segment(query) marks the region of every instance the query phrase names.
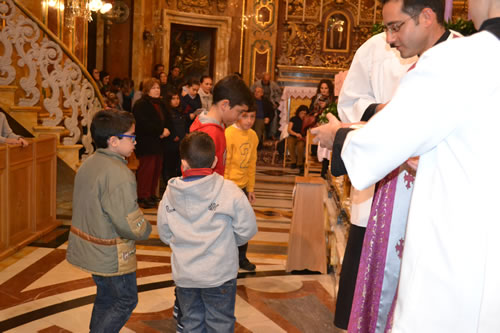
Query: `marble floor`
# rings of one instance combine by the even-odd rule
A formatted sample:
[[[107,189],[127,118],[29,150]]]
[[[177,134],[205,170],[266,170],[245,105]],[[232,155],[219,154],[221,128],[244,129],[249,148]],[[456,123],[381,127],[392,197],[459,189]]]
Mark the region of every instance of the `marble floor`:
[[[256,188],[257,201],[254,206],[258,222],[259,232],[249,243],[248,258],[258,266],[256,272],[239,271],[235,313],[237,320],[235,332],[334,332],[333,319],[337,281],[334,274],[293,274],[285,272],[288,238],[292,213],[292,194],[294,183],[294,170],[264,167],[259,167]],[[51,233],[8,258],[0,262],[0,332],[87,332],[96,289],[90,275],[71,266],[65,260],[69,223],[65,223]],[[170,263],[170,249],[160,241],[156,229],[156,209],[144,211],[153,225],[153,232],[149,240],[137,244],[139,304],[121,332],[175,332],[175,321],[172,317],[174,298],[174,284],[172,279]]]

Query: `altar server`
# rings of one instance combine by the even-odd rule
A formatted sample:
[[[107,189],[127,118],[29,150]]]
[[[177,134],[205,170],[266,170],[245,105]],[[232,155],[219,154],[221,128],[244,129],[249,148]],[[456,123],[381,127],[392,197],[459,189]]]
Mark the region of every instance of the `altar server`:
[[[338,111],[341,122],[352,123],[368,119],[374,114],[376,109],[380,109],[389,101],[397,87],[401,78],[405,75],[411,65],[417,61],[417,56],[403,59],[397,50],[389,45],[386,41],[386,33],[384,32],[370,38],[357,50],[339,95],[338,104]],[[340,275],[334,323],[338,328],[347,329],[349,320],[364,236],[371,208],[374,190],[374,184],[367,189],[359,191],[354,188],[351,189],[351,224]]]

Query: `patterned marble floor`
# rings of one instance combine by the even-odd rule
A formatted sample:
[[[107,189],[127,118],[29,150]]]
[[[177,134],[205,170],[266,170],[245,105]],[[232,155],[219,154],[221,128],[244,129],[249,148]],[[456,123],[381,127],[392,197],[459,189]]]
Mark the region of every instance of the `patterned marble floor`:
[[[288,237],[292,212],[293,171],[279,168],[259,167],[256,188],[257,201],[254,206],[258,222],[259,232],[249,243],[248,258],[258,266],[256,272],[239,271],[235,314],[237,319],[236,332],[333,332],[333,317],[337,284],[334,275],[296,275],[285,272]],[[96,289],[90,275],[75,268],[65,261],[66,242],[69,225],[64,225],[42,239],[21,250],[14,255],[0,262],[0,332],[87,332]],[[153,225],[153,233],[149,240],[141,242],[137,245],[139,303],[122,332],[175,332],[175,322],[172,316],[174,297],[174,285],[172,280],[170,262],[170,249],[160,241],[156,229],[156,209],[144,211]]]

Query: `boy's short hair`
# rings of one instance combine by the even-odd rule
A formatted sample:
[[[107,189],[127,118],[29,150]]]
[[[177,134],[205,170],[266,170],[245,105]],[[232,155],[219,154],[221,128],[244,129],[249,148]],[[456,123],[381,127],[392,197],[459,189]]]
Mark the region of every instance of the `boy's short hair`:
[[[253,108],[249,108],[247,111],[243,111],[242,110],[241,115],[245,113],[256,113],[257,111],[258,110],[254,107],[251,107]]]
[[[194,85],[200,86],[198,85],[200,85],[200,81],[197,80],[193,78],[189,79],[186,83],[186,84],[188,87],[192,87]]]
[[[180,155],[181,159],[185,160],[189,164],[190,168],[211,168],[215,158],[215,146],[214,142],[210,136],[204,132],[196,131],[189,134],[181,141],[180,146]]]
[[[215,104],[222,100],[226,99],[230,101],[229,102],[230,107],[233,107],[237,105],[245,105],[251,107],[253,103],[253,95],[248,87],[242,79],[235,75],[229,75],[217,82],[213,90],[213,103]]]
[[[93,117],[90,130],[94,142],[98,148],[108,148],[108,139],[113,136],[127,132],[135,122],[135,119],[132,113],[126,111],[122,111],[111,109],[107,109],[97,112]]]

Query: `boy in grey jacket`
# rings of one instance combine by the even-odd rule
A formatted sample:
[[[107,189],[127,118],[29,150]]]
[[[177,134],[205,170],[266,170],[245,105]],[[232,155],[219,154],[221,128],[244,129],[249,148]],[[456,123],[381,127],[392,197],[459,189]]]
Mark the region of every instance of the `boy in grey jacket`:
[[[143,240],[148,238],[152,228],[139,208],[137,202],[136,179],[126,164],[125,157],[129,157],[135,146],[135,120],[130,112],[111,110],[101,110],[94,116],[90,130],[97,149],[96,153],[87,159],[78,170],[75,180],[73,200],[73,214],[66,257],[69,263],[92,274],[97,290],[90,325],[90,332],[118,332],[124,326],[137,304],[136,257],[135,240]]]
[[[170,245],[172,252],[172,274],[177,287],[177,294],[183,316],[181,322],[186,333],[203,327],[210,332],[233,332],[235,323],[234,310],[236,291],[236,280],[238,269],[238,255],[237,247],[249,241],[257,232],[256,218],[248,199],[236,184],[213,172],[217,160],[215,156],[215,145],[209,135],[203,132],[193,132],[184,138],[180,146],[180,153],[184,177],[171,178],[158,210],[158,230],[161,240]]]

